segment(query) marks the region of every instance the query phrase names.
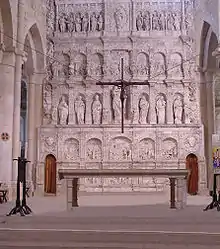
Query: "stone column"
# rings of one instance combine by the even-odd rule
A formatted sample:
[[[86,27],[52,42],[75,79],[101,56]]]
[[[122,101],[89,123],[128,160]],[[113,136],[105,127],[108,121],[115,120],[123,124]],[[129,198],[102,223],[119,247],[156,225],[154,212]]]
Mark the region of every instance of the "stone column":
[[[166,118],[167,124],[172,124],[174,123],[173,116],[173,96],[172,87],[171,83],[166,83],[168,84],[167,91],[167,95],[166,99],[167,103],[166,114]]]
[[[187,183],[186,179],[182,178],[177,178],[176,181],[176,193],[177,191],[176,207],[178,209],[184,209],[186,207],[187,201]]]
[[[138,124],[139,118],[139,107],[138,109],[139,100],[138,98],[140,94],[138,90],[138,86],[133,86],[131,89],[131,95],[132,97],[131,102],[131,106],[132,120],[131,120],[133,124]]]
[[[103,86],[103,114],[102,123],[105,124],[109,124],[111,121],[112,117],[111,100],[111,91],[109,86]]]
[[[69,124],[71,125],[76,124],[75,108],[74,105],[75,100],[76,96],[76,89],[72,86],[70,86],[69,89]]]
[[[34,153],[34,145],[36,137],[35,134],[36,125],[35,122],[35,90],[36,78],[36,74],[32,74],[29,79],[28,90],[28,134],[27,159],[31,162],[28,164],[27,171],[27,181],[32,182],[32,171],[35,160]]]
[[[3,60],[3,64],[0,63],[0,73],[1,77],[0,90],[0,121],[1,133],[5,132],[9,134],[9,139],[6,141],[0,140],[0,152],[1,150],[0,157],[0,181],[4,181],[10,184],[12,179],[12,151],[13,143],[12,145],[13,123],[13,113],[14,105],[13,101],[14,89],[15,62],[15,56],[16,56],[14,47],[12,48],[8,48],[4,53]]]
[[[16,158],[20,156],[20,111],[21,89],[21,80],[23,57],[23,48],[24,24],[25,4],[25,0],[19,0],[18,3],[18,15],[17,26],[18,24],[17,33],[17,51],[15,65],[15,72],[14,93],[14,103],[13,124],[13,145],[12,150],[13,158]],[[14,182],[17,178],[17,163],[15,160],[13,163],[12,175],[12,179]]]
[[[157,96],[155,87],[155,83],[153,82],[151,83],[150,84],[150,93],[149,97],[150,111],[150,119],[149,117],[150,124],[156,124],[156,98]]]
[[[86,124],[92,124],[92,118],[91,107],[93,99],[93,96],[91,92],[86,89],[86,97],[85,99],[86,103],[85,101],[86,108],[85,123]]]

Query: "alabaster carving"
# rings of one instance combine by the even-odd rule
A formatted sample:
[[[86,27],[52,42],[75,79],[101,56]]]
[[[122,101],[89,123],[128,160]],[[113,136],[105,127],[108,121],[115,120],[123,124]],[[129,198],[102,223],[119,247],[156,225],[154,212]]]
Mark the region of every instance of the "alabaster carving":
[[[166,101],[164,96],[163,95],[159,95],[157,98],[156,105],[156,109],[157,123],[160,124],[165,124],[166,122]]]
[[[52,124],[57,124],[58,122],[58,111],[56,106],[52,106],[51,113],[51,120]]]
[[[94,98],[94,100],[92,104],[92,118],[93,124],[101,124],[102,116],[102,104],[100,100],[100,97],[97,93]]]
[[[166,78],[166,59],[164,54],[160,53],[156,53],[153,57],[151,63],[152,67],[151,65],[151,78],[155,79],[158,78],[164,78],[162,79]]]
[[[66,96],[64,95],[62,95],[58,106],[58,110],[59,124],[62,125],[67,125],[68,121],[69,108],[67,103]]]
[[[48,57],[46,58],[50,60],[53,59],[54,53],[54,45],[53,41],[48,39],[47,42],[47,55]]]
[[[114,139],[113,139],[109,154],[109,159],[111,160],[118,161],[116,160],[124,161],[131,160],[131,141],[126,138],[116,138]]]
[[[142,76],[146,77],[149,76],[150,71],[150,67],[149,56],[145,53],[142,52],[138,54],[136,62],[136,68],[135,68],[136,70],[135,75],[138,76]]]
[[[50,113],[52,105],[52,86],[50,84],[46,84],[44,88],[44,96],[43,100],[44,104],[44,111],[45,115],[51,114]]]
[[[96,54],[92,55],[90,60],[88,64],[88,75],[95,76],[101,76],[103,73],[103,56],[100,54]]]
[[[183,109],[184,105],[183,103],[183,99],[181,95],[177,95],[173,103],[173,107],[174,119],[174,123],[177,124],[182,124],[183,122]]]
[[[142,160],[148,160],[152,159],[151,160],[155,158],[155,142],[153,140],[149,139],[142,139],[139,144],[139,159]]]
[[[121,119],[121,111],[122,113],[121,107],[120,90],[117,86],[113,87],[112,94],[112,106],[113,114],[113,118],[115,122],[115,123],[119,123]]]
[[[47,154],[51,154],[52,152],[52,154],[56,153],[56,146],[57,146],[55,137],[52,135],[43,135],[41,138],[41,153],[43,153],[43,155]]]
[[[64,143],[63,151],[64,157],[67,160],[78,160],[79,158],[79,144],[78,140],[77,140],[73,138],[69,138],[71,139],[67,139]]]
[[[149,102],[147,101],[145,96],[142,96],[139,101],[139,123],[142,124],[147,124],[148,121],[147,120],[149,108]]]
[[[163,145],[163,151],[162,155],[167,159],[173,159],[178,158],[178,152],[177,141],[174,139],[168,138],[170,139],[165,139],[163,142],[162,147]]]
[[[173,54],[172,54],[170,58],[169,69],[169,74],[168,72],[169,77],[174,78],[183,78],[183,64],[182,55],[178,54],[179,53],[175,53]]]
[[[70,66],[70,75],[82,77],[85,77],[87,72],[86,68],[87,64],[87,62],[86,55],[82,53],[80,53],[75,57],[74,61],[71,62],[69,68]]]
[[[84,101],[81,95],[80,95],[76,98],[75,103],[75,110],[77,122],[77,124],[85,124],[85,110],[86,106]]]
[[[101,161],[102,157],[102,144],[100,140],[98,139],[91,139],[87,142],[87,146],[86,155],[87,160],[92,161]]]
[[[65,13],[60,13],[60,16],[58,20],[58,28],[59,32],[63,33],[68,32],[72,33],[73,32],[77,32],[75,33],[94,31],[92,32],[102,31],[104,26],[104,22],[103,13],[98,11],[96,11],[91,13],[87,12],[71,12],[67,14]]]
[[[128,19],[127,14],[125,8],[123,6],[119,6],[119,8],[118,6],[114,13],[114,17],[116,28],[119,31],[123,29],[125,24],[127,23],[127,17]]]
[[[204,154],[203,147],[203,127],[200,120],[199,95],[199,89],[196,68],[195,54],[195,39],[189,34],[193,34],[193,12],[192,1],[185,1],[183,5],[174,1],[162,2],[120,1],[88,1],[61,0],[57,1],[48,1],[47,29],[47,76],[43,86],[43,118],[38,137],[39,153],[38,158],[41,164],[45,161],[45,156],[51,153],[56,156],[58,168],[65,165],[71,168],[88,168],[111,169],[140,168],[145,169],[178,167],[176,161],[184,162],[187,155],[193,151],[202,161]],[[115,178],[98,178],[85,179],[83,188],[87,191],[152,191],[157,191],[163,188],[164,181],[159,181],[155,178]],[[133,85],[126,87],[124,107],[124,134],[121,134],[121,90],[117,87],[96,85],[96,82],[119,82],[122,76],[121,59],[124,58],[123,77],[127,82],[138,82],[142,83],[148,81],[149,85]]]

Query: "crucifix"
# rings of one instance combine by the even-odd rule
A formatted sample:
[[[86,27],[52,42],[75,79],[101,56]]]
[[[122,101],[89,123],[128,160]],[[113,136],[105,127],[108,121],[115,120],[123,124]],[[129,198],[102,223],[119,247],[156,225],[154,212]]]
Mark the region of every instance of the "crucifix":
[[[121,58],[121,70],[120,68],[121,75],[121,79],[117,80],[114,82],[99,82],[95,84],[98,85],[106,85],[111,86],[109,85],[117,86],[120,90],[121,109],[121,133],[124,133],[124,104],[126,97],[126,87],[136,85],[149,85],[148,81],[140,82],[129,82],[124,80],[124,60],[125,59]]]

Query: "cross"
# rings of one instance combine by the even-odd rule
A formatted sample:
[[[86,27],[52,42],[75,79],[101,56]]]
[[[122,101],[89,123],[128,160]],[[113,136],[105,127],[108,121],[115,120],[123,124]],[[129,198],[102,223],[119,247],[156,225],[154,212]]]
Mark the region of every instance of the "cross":
[[[114,82],[97,82],[96,85],[109,85],[117,86],[122,91],[120,91],[121,109],[121,133],[124,133],[124,102],[126,98],[126,87],[134,85],[149,85],[148,81],[142,82],[129,82],[124,80],[124,60],[125,59],[121,58],[121,70],[120,68],[121,75],[121,79],[117,80]]]

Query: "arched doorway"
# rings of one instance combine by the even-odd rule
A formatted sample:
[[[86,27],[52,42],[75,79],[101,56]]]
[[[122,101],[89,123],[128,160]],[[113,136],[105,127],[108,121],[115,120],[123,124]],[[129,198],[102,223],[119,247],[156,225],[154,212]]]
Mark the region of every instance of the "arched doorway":
[[[192,153],[190,153],[186,158],[186,169],[190,170],[190,171],[187,183],[187,192],[192,195],[196,195],[198,192],[198,183],[199,179],[198,170],[198,159],[196,155]]]
[[[56,194],[56,159],[53,155],[49,154],[51,155],[47,155],[45,161],[45,176],[44,189],[45,193],[50,194]]]

